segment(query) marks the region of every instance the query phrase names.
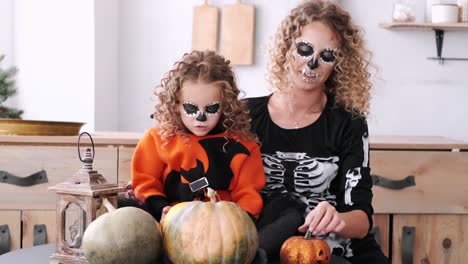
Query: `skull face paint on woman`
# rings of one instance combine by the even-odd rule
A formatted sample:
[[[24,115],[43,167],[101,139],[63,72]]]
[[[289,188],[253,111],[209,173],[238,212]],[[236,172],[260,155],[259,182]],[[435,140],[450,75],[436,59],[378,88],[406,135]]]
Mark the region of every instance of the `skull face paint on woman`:
[[[336,53],[340,44],[339,40],[336,35],[330,27],[320,21],[316,21],[301,27],[301,34],[295,41],[295,43],[292,48],[293,55],[292,68],[292,80],[295,87],[301,89],[314,89],[318,87],[322,88],[333,71],[333,68],[336,62]]]

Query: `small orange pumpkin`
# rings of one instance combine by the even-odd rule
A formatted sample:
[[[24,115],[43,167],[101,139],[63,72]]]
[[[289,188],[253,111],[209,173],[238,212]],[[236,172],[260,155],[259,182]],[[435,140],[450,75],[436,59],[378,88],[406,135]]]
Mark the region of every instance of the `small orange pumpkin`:
[[[280,253],[280,259],[282,264],[329,264],[331,259],[331,251],[329,246],[326,241],[317,238],[313,238],[309,230],[304,237],[300,236],[295,236],[290,238],[284,242],[281,248]]]

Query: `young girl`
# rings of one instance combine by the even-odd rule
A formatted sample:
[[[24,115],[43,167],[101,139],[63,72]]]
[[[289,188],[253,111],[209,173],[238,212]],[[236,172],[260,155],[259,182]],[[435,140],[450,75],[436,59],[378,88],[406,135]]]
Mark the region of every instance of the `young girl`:
[[[236,203],[254,218],[259,216],[263,203],[259,193],[265,183],[265,177],[260,150],[255,137],[250,131],[249,114],[245,105],[238,98],[240,92],[234,80],[234,74],[227,60],[211,51],[194,51],[183,56],[165,76],[158,87],[156,94],[159,100],[154,115],[159,124],[147,131],[136,147],[132,162],[132,184],[136,198],[143,202],[148,211],[159,221],[173,204],[196,199],[205,200],[203,189],[208,186],[217,191],[221,200],[232,201]]]

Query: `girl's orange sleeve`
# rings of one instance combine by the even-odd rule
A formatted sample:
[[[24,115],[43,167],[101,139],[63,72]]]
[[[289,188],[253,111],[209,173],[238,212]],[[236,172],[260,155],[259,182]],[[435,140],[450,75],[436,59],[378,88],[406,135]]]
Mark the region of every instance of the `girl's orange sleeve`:
[[[144,201],[150,196],[160,196],[167,197],[164,193],[164,189],[163,172],[165,165],[163,161],[161,161],[158,151],[157,138],[159,138],[155,129],[151,129],[145,133],[145,134],[140,140],[135,150],[132,161],[131,172],[131,180],[135,195],[139,200]]]
[[[265,176],[262,159],[259,146],[256,144],[251,144],[254,146],[249,149],[250,155],[247,157],[241,157],[244,155],[239,155],[234,158],[231,165],[234,175],[233,187],[231,190],[231,200],[236,203],[243,209],[255,217],[258,218],[263,207],[263,201],[261,197],[260,192],[265,185],[266,178]]]

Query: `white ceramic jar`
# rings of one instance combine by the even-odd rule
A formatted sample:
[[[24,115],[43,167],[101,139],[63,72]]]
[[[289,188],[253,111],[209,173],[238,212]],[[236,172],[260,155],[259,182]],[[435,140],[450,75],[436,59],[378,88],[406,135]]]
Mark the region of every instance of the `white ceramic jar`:
[[[458,21],[458,9],[459,11],[458,5],[454,4],[433,4],[432,7],[432,23],[457,23]]]
[[[432,5],[435,4],[442,3],[441,0],[426,0],[426,6],[425,17],[425,21],[430,23],[431,21],[432,23]]]

